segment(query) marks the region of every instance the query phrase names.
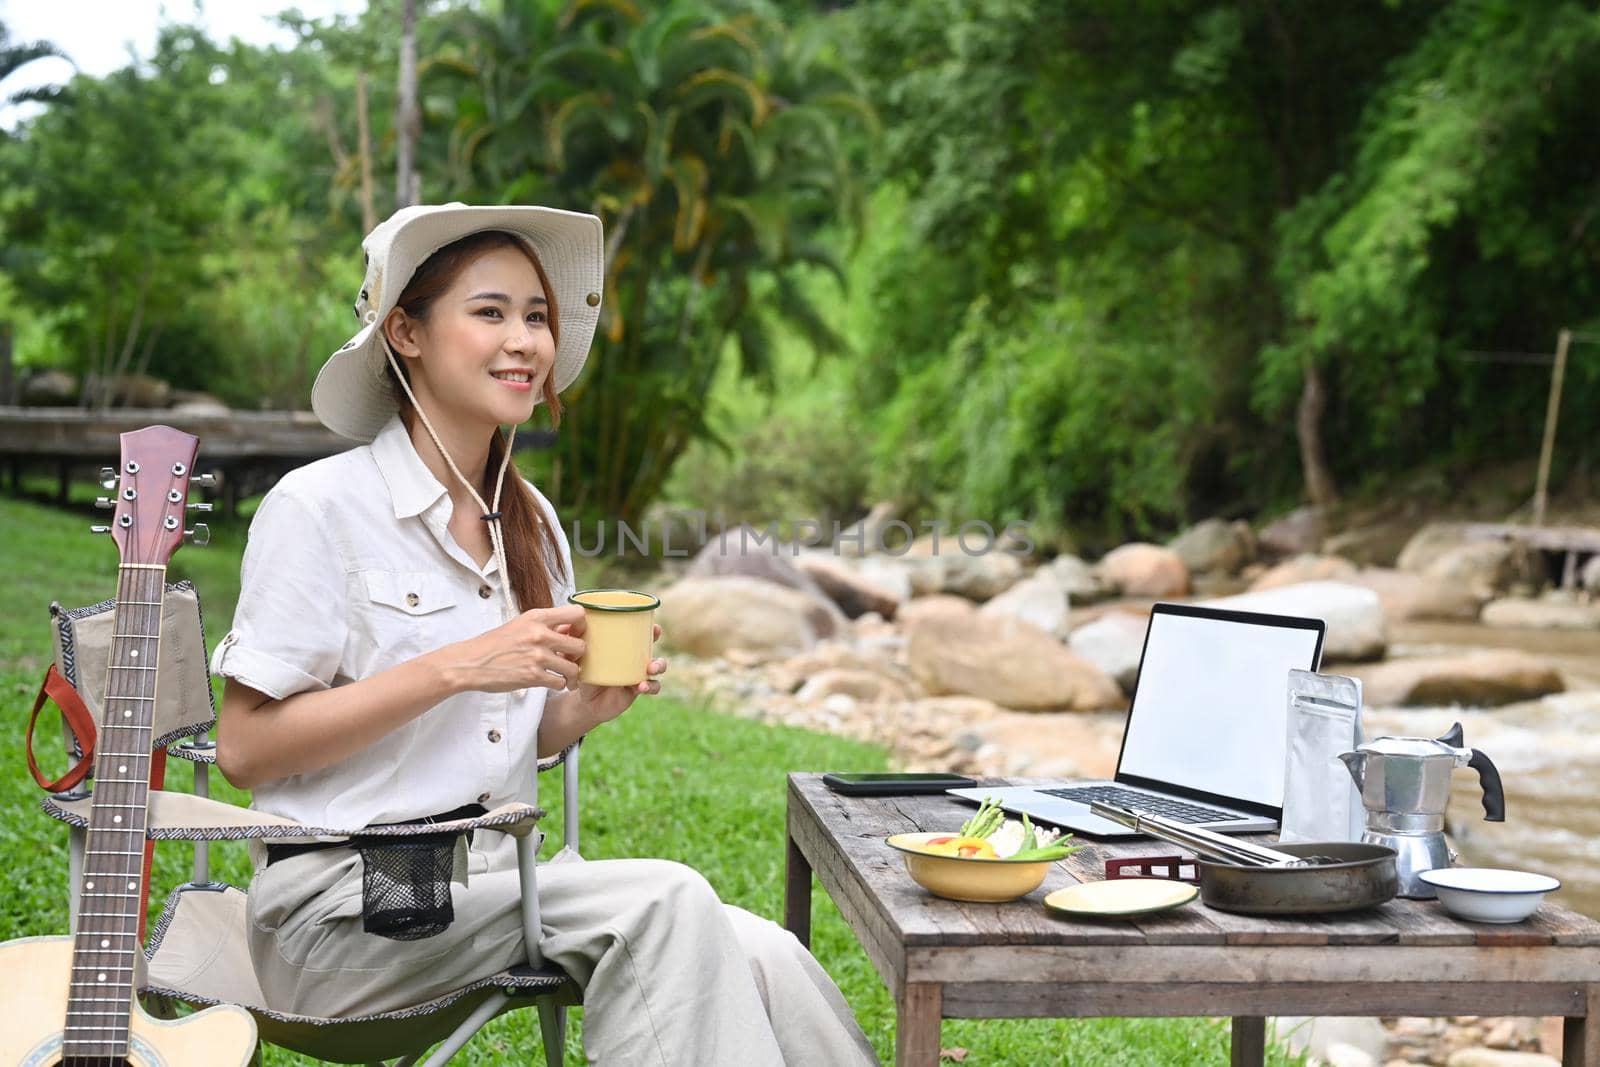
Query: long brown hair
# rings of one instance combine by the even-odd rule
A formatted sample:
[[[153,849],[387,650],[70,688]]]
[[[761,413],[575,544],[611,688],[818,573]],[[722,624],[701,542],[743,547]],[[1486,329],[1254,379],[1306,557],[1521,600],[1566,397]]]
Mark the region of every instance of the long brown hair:
[[[554,526],[513,463],[508,471],[500,502],[501,524],[508,574],[501,579],[507,581],[520,610],[553,606],[552,578],[567,579]],[[511,248],[523,253],[535,269],[548,303],[548,321],[552,336],[559,346],[559,318],[555,292],[534,249],[525,241],[505,231],[483,231],[460,239],[439,249],[418,267],[396,303],[412,319],[425,320],[431,304],[450,288],[461,271],[481,254],[501,248]],[[497,431],[492,437],[485,469],[479,473],[479,493],[492,505],[493,480],[504,457],[504,437]],[[543,382],[542,397],[554,427],[559,425],[561,409],[551,370]],[[418,415],[405,392],[396,385],[402,421],[410,433]],[[388,370],[391,379],[396,372],[391,365]]]

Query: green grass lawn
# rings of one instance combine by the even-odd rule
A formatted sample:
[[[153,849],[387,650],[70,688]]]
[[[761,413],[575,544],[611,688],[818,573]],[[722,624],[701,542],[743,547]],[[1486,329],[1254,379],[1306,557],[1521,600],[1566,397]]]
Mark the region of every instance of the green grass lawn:
[[[784,774],[792,770],[885,769],[885,751],[848,740],[714,714],[669,698],[642,701],[584,744],[582,850],[588,858],[651,856],[680,860],[701,870],[726,900],[775,919],[781,912],[784,841]],[[48,605],[53,598],[72,608],[108,598],[115,589],[116,550],[109,539],[91,536],[85,527],[94,518],[0,497],[0,567],[9,577],[11,609],[0,618],[0,694],[8,726],[0,735],[0,808],[10,814],[0,825],[5,865],[0,874],[0,939],[66,932],[66,833],[38,810],[39,792],[27,772],[22,746],[25,717],[50,654]],[[943,1025],[943,1046],[968,1049],[967,1064],[1171,1067],[1227,1063],[1227,1027],[1210,1020],[950,1020]],[[813,896],[813,952],[840,985],[883,1060],[892,1062],[894,1009],[885,988],[825,892]],[[237,592],[243,525],[219,521],[209,549],[184,548],[172,561],[169,578],[191,577],[202,593],[210,646],[225,632]],[[539,1062],[535,1012],[524,1011],[496,1020],[456,1061],[474,1065]],[[188,877],[191,849],[168,844],[157,851],[151,921],[169,889]],[[249,868],[241,845],[222,845],[213,851],[213,876],[247,885]],[[46,728],[35,742],[49,772],[64,769],[57,732]],[[567,1062],[582,1063],[580,1010],[569,1031]],[[193,782],[186,764],[172,760],[167,787],[188,790]],[[242,804],[249,798],[213,776],[213,796]],[[271,1048],[267,1064],[303,1064],[304,1058]],[[545,803],[560,798],[556,773],[546,779]],[[1274,1051],[1269,1064],[1300,1062]],[[558,803],[549,826],[559,836]]]

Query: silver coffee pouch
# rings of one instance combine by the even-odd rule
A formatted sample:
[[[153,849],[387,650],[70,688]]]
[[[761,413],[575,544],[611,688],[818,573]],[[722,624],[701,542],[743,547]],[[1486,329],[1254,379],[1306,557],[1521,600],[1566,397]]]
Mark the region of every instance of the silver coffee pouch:
[[[1339,754],[1352,750],[1363,741],[1360,717],[1363,694],[1360,679],[1293,669],[1288,674],[1287,754],[1281,841],[1359,841],[1366,821],[1359,794]]]

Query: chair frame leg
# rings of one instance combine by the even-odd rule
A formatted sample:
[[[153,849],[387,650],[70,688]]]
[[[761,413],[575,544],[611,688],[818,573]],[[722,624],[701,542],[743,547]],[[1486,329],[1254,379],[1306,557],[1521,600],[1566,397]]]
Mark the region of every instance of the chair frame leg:
[[[78,925],[78,909],[86,846],[86,829],[69,825],[69,861],[68,934],[76,934]]]
[[[473,1035],[507,1007],[508,998],[496,989],[459,1024],[456,1028],[423,1063],[421,1067],[441,1067],[471,1039]]]
[[[575,741],[566,751],[563,769],[563,845],[575,853],[580,852],[579,839],[579,799],[578,795],[579,779],[578,775],[579,745]]]
[[[562,1067],[564,1058],[566,1007],[555,1002],[555,998],[546,996],[539,999],[538,1005],[541,1033],[547,1067]]]
[[[196,840],[193,845],[193,881],[198,884],[203,884],[209,881],[209,854],[210,842],[203,840]],[[209,765],[203,762],[196,762],[193,767],[195,795],[204,798],[210,798]],[[194,744],[195,748],[207,747],[214,749],[214,743],[209,741],[203,746]]]

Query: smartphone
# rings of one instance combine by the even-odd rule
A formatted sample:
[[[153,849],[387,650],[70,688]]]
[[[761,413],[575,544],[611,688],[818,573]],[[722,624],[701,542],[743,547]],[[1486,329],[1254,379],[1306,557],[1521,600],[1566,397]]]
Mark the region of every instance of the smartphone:
[[[976,786],[977,782],[966,776],[950,773],[922,772],[884,773],[826,773],[823,778],[824,784],[833,792],[849,795],[901,795],[941,793],[950,788],[968,788]]]

